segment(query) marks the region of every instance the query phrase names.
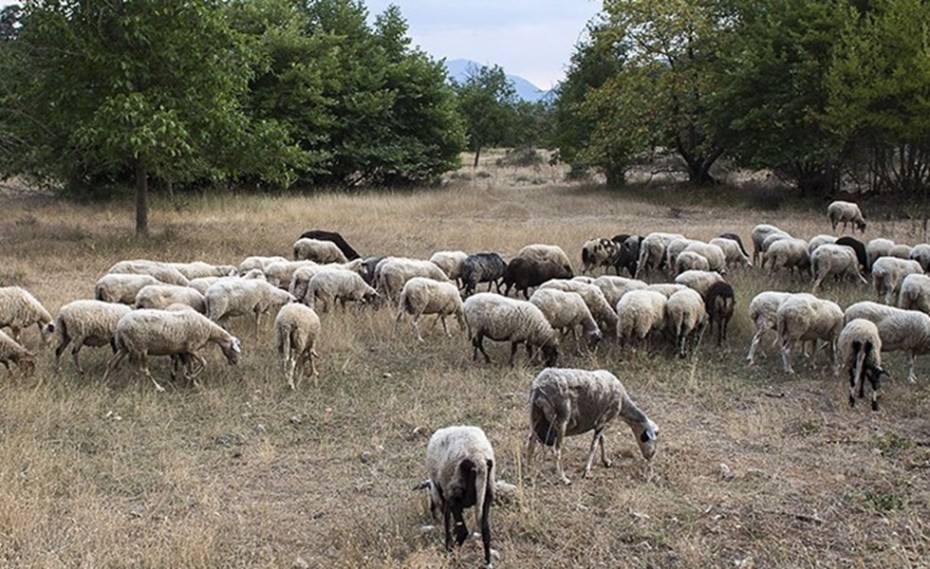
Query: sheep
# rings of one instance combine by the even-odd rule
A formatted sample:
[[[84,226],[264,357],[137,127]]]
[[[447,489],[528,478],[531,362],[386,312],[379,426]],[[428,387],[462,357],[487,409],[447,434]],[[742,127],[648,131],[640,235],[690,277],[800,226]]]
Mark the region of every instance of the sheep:
[[[302,304],[296,303],[290,303],[282,306],[279,310],[274,321],[275,337],[275,346],[278,353],[288,386],[292,390],[296,390],[303,375],[304,365],[309,362],[311,375],[315,377],[319,374],[314,363],[314,358],[320,358],[319,354],[314,350],[314,346],[321,333],[321,325],[319,317],[314,310]],[[295,372],[297,376],[296,385],[294,380]]]
[[[362,260],[360,269],[360,273],[366,283],[371,286],[375,286],[375,271],[377,266],[385,257],[374,256],[372,257],[368,257]]]
[[[743,249],[741,242],[728,237],[720,237],[712,238],[708,243],[719,247],[724,253],[727,265],[730,266],[753,267],[753,264],[750,258]]]
[[[439,514],[443,517],[446,549],[451,552],[453,519],[456,545],[460,546],[470,535],[463,517],[463,509],[474,506],[475,525],[480,528],[486,565],[490,566],[492,554],[497,554],[490,547],[491,533],[488,518],[496,484],[494,451],[483,430],[474,426],[452,426],[439,429],[433,433],[427,445],[426,460],[428,479],[413,489],[429,488],[430,507],[433,518],[438,520]]]
[[[678,256],[683,252],[688,245],[695,241],[688,238],[675,238],[670,240],[665,249],[665,264],[670,277],[672,277],[676,274],[675,270]]]
[[[473,347],[473,361],[480,350],[488,364],[490,359],[483,346],[483,339],[487,337],[496,341],[511,341],[510,366],[514,364],[514,357],[519,343],[526,343],[528,357],[532,357],[532,349],[537,346],[541,348],[546,365],[555,366],[559,356],[557,334],[540,309],[528,301],[517,300],[491,293],[476,293],[464,301],[463,309],[471,343]]]
[[[847,315],[862,317],[875,323],[878,329],[882,344],[882,351],[888,352],[903,351],[908,352],[909,362],[908,382],[916,383],[916,355],[930,353],[930,316],[920,311],[887,307],[887,311],[883,317],[877,314],[870,315],[847,310]]]
[[[454,314],[462,330],[466,328],[463,309],[463,302],[457,287],[452,282],[441,282],[422,277],[414,277],[406,282],[401,292],[396,320],[399,323],[405,313],[412,315],[412,326],[419,342],[424,342],[418,326],[418,320],[425,314],[436,314],[441,323],[447,337],[451,337],[446,322],[446,317]]]
[[[559,246],[542,244],[533,244],[524,246],[515,256],[538,261],[550,261],[563,267],[567,273],[573,274],[573,268],[567,254]]]
[[[930,244],[922,243],[912,247],[909,258],[918,262],[921,266],[924,272],[930,271]]]
[[[590,370],[563,368],[546,368],[539,372],[532,381],[529,395],[530,417],[530,430],[526,446],[526,464],[531,466],[536,443],[554,447],[557,475],[564,484],[570,484],[571,480],[565,475],[561,462],[561,451],[565,437],[583,434],[589,431],[594,432],[582,474],[583,478],[588,478],[596,449],[600,447],[601,460],[605,467],[610,467],[612,463],[606,456],[603,431],[614,419],[618,417],[629,425],[636,439],[643,457],[648,461],[655,457],[659,427],[643,413],[631,398],[618,378],[607,370]]]
[[[307,286],[306,298],[310,307],[326,313],[332,305],[338,300],[344,310],[347,301],[366,303],[375,303],[378,299],[379,295],[376,290],[364,282],[361,276],[353,272],[341,270],[332,270],[318,273],[311,278]]]
[[[924,274],[919,262],[892,257],[881,257],[875,261],[872,267],[873,286],[878,297],[886,304],[891,304],[893,299],[897,298],[901,283],[907,274]]]
[[[627,292],[631,290],[644,289],[649,285],[644,281],[623,277],[606,275],[597,277],[592,284],[598,287],[602,292],[609,305],[615,307],[620,298]]]
[[[462,282],[465,296],[473,294],[478,283],[487,282],[489,292],[492,282],[500,294],[500,282],[503,277],[507,264],[499,254],[494,252],[480,252],[469,256],[462,264],[460,268]]]
[[[871,407],[874,412],[878,410],[878,392],[880,388],[881,376],[886,373],[881,364],[881,356],[882,344],[880,334],[877,326],[869,320],[859,318],[852,320],[843,327],[837,342],[838,359],[833,375],[838,375],[840,366],[846,367],[849,375],[849,403],[852,408],[855,404],[857,391],[859,398],[864,398],[865,380],[867,377],[872,387]]]
[[[261,316],[273,308],[297,300],[294,296],[262,280],[254,279],[241,279],[217,281],[205,293],[206,313],[207,317],[225,328],[229,318],[251,314],[255,316],[255,328],[259,329]]]
[[[138,260],[121,261],[111,266],[107,273],[112,274],[146,274],[151,276],[164,283],[186,286],[189,280],[177,269],[166,263],[155,261],[138,259]]]
[[[60,308],[55,321],[55,329],[58,342],[55,351],[55,372],[60,371],[60,358],[68,344],[73,344],[71,354],[75,366],[81,376],[85,373],[79,361],[79,352],[84,345],[95,347],[110,344],[115,351],[114,334],[120,318],[132,310],[129,306],[95,300],[79,300],[68,303]]]
[[[619,250],[612,263],[617,276],[619,276],[621,269],[625,269],[632,278],[636,274],[638,260],[640,253],[640,248],[643,237],[635,235],[631,236],[626,236],[621,241],[616,238],[625,236],[619,235],[611,239],[619,244]]]
[[[667,298],[676,292],[687,288],[687,286],[679,283],[654,283],[646,286],[644,290],[648,290],[660,293]]]
[[[909,274],[903,279],[901,284],[897,302],[897,307],[909,310],[918,310],[930,315],[930,277],[923,274]]]
[[[442,282],[448,281],[446,274],[439,267],[432,263],[424,260],[390,257],[381,261],[376,268],[376,283],[375,287],[384,298],[393,303],[397,303],[404,285],[409,279],[417,276],[429,278]]]
[[[778,234],[784,237],[791,237],[788,233],[773,225],[765,224],[760,224],[753,227],[751,234],[751,238],[754,250],[752,259],[753,263],[758,263],[765,251],[763,247],[765,243],[765,239],[772,234]]]
[[[708,290],[714,283],[723,281],[723,277],[719,273],[711,271],[704,271],[690,270],[682,273],[675,278],[675,283],[686,286],[695,290],[705,297]]]
[[[843,325],[844,315],[842,309],[834,302],[821,299],[807,293],[797,293],[787,298],[780,304],[776,314],[776,324],[781,350],[784,372],[790,374],[795,373],[791,365],[791,344],[796,341],[807,341],[826,340],[831,365],[835,365],[835,352],[836,342]]]
[[[636,270],[633,276],[638,279],[648,271],[654,269],[659,269],[664,264],[666,257],[666,249],[673,239],[685,239],[684,235],[673,233],[653,232],[644,237],[640,243],[640,253]]]
[[[219,281],[224,279],[228,280],[247,279],[252,279],[267,280],[265,274],[259,269],[251,269],[240,276],[236,275],[217,277],[199,277],[191,279],[188,284],[189,287],[197,291],[203,295],[210,286]]]
[[[292,245],[293,257],[295,261],[302,260],[310,260],[321,264],[332,263],[345,263],[349,261],[336,244],[330,241],[305,238],[300,238]]]
[[[864,234],[867,225],[859,207],[856,203],[836,200],[830,203],[827,209],[827,215],[835,232],[839,223],[843,222],[843,231],[846,231],[847,224],[852,223],[854,227]]]
[[[739,235],[731,232],[720,233],[716,238],[727,239],[736,242],[737,245],[742,255],[748,259],[749,256],[743,244],[742,240]]]
[[[573,337],[575,336],[575,328],[580,325],[588,344],[592,349],[604,336],[580,294],[573,292],[567,292],[549,288],[551,289],[539,289],[530,297],[529,301],[540,309],[546,317],[552,327],[557,330],[570,331]]]
[[[560,264],[550,261],[538,261],[533,259],[517,256],[508,263],[504,273],[502,283],[505,287],[504,295],[508,296],[512,288],[522,292],[525,298],[529,298],[529,288],[538,286],[551,279],[569,279],[573,277],[571,270]]]
[[[309,230],[301,234],[299,238],[303,238],[329,241],[335,243],[345,257],[350,261],[357,259],[361,257],[354,248],[351,247],[347,242],[339,233],[325,230]]]
[[[567,292],[575,292],[581,296],[588,308],[591,314],[604,331],[614,331],[616,327],[616,314],[601,289],[592,283],[586,283],[574,280],[563,280],[555,279],[542,284],[538,290],[550,288]]]
[[[269,284],[288,291],[294,274],[300,269],[310,267],[318,267],[325,266],[310,260],[299,260],[295,261],[279,261],[268,264],[263,270],[266,280]]]
[[[44,307],[38,299],[27,290],[18,286],[0,287],[0,329],[7,327],[10,328],[12,339],[19,343],[20,331],[34,324],[37,326],[43,345],[47,343],[54,332],[54,323],[51,315]]]
[[[769,330],[775,330],[777,325],[776,315],[779,306],[791,293],[775,291],[766,291],[756,295],[750,303],[749,310],[750,319],[756,326],[756,331],[753,336],[747,358],[750,365],[754,365],[756,361],[756,352],[763,336]]]
[[[217,277],[230,276],[238,274],[238,268],[231,265],[215,265],[198,261],[182,263],[170,262],[165,264],[177,270],[189,280],[204,277]]]
[[[813,256],[813,253],[819,246],[827,244],[835,244],[837,238],[832,235],[821,234],[813,237],[809,240],[808,245],[808,253]]]
[[[700,335],[706,323],[707,312],[706,312],[704,300],[698,292],[691,289],[687,289],[671,294],[666,304],[666,317],[668,328],[675,338],[679,357],[683,358],[687,357],[687,342],[689,338],[694,338],[696,344],[696,336]]]
[[[17,342],[3,331],[0,331],[0,361],[7,370],[9,374],[13,374],[10,365],[15,363],[24,377],[29,377],[35,372],[35,355]]]
[[[710,270],[722,274],[726,274],[726,257],[723,251],[720,247],[706,243],[700,242],[691,242],[682,252],[694,252],[704,257],[709,263]]]
[[[771,244],[764,253],[761,265],[763,268],[768,264],[770,276],[777,269],[782,268],[790,271],[797,269],[804,272],[810,268],[810,257],[807,248],[807,242],[802,239],[790,238],[784,238]]]
[[[307,303],[311,302],[307,298],[308,286],[311,279],[318,274],[326,272],[339,271],[355,274],[359,273],[355,269],[361,270],[364,269],[361,261],[357,259],[346,264],[326,264],[324,265],[314,264],[298,267],[291,275],[287,289],[298,301]],[[361,279],[371,286],[365,279],[363,275]]]
[[[127,304],[133,304],[139,290],[145,286],[162,283],[152,275],[134,274],[106,274],[96,281],[94,292],[94,298],[100,301]]]
[[[859,262],[853,249],[845,245],[825,244],[817,248],[811,256],[811,268],[814,278],[812,289],[812,294],[816,294],[825,277],[832,275],[838,277],[853,276],[864,284],[868,284],[867,280],[858,271]]]
[[[835,245],[840,245],[847,246],[853,249],[854,252],[861,270],[867,273],[871,270],[868,262],[868,258],[865,244],[857,239],[849,236],[843,236],[835,241]]]
[[[621,349],[634,338],[645,343],[651,332],[665,328],[665,308],[667,301],[667,296],[652,290],[642,289],[644,290],[633,290],[621,297],[616,306],[617,318],[617,335]]]
[[[687,270],[693,270],[710,271],[710,265],[707,258],[693,251],[684,251],[677,256],[674,266],[674,274],[675,276]]]
[[[192,310],[174,311],[140,309],[129,312],[119,320],[114,333],[114,340],[117,350],[109,362],[103,378],[104,383],[127,355],[153,383],[157,391],[163,392],[164,388],[154,379],[148,368],[148,357],[162,355],[184,358],[193,358],[203,369],[206,365],[205,360],[195,352],[210,343],[216,343],[221,349],[229,364],[234,365],[238,363],[241,353],[241,343],[237,338],[204,316]],[[194,375],[190,370],[186,376],[190,380]]]
[[[895,307],[870,301],[861,301],[853,304],[846,308],[844,312],[844,321],[847,323],[856,318],[861,318],[869,320],[876,323],[895,312]]]
[[[204,295],[191,287],[165,284],[156,284],[143,287],[137,294],[133,308],[164,309],[173,304],[184,304],[203,314],[206,310]]]
[[[284,257],[280,256],[249,256],[238,265],[240,276],[254,269],[258,269],[264,271],[270,264],[278,262],[286,262],[289,260]]]
[[[450,280],[458,282],[461,277],[461,265],[469,255],[462,251],[437,251],[430,257],[429,261],[440,267]]]
[[[878,258],[889,255],[895,244],[892,240],[883,238],[876,238],[869,241],[866,245],[866,251],[868,262],[868,270],[865,272],[871,272],[871,267]]]
[[[898,244],[896,243],[889,252],[888,256],[896,258],[909,260],[911,258],[911,254],[912,248],[905,244]]]
[[[613,261],[619,254],[622,244],[616,242],[610,239],[602,238],[594,238],[585,242],[582,248],[582,260],[583,262],[582,273],[593,272],[593,270],[599,267],[608,267],[612,266]]]
[[[720,346],[727,336],[727,330],[729,322],[733,314],[735,303],[735,295],[732,286],[728,283],[721,281],[712,284],[707,290],[704,296],[705,300],[705,307],[709,320],[711,332],[713,332],[715,323],[717,330],[717,345]]]

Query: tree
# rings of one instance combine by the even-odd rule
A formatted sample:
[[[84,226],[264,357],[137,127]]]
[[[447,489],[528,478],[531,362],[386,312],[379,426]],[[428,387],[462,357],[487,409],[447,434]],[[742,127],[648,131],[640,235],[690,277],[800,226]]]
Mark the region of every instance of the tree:
[[[475,152],[474,167],[478,166],[481,148],[504,141],[511,126],[509,119],[513,116],[513,109],[516,97],[515,91],[501,66],[490,67],[484,66],[470,69],[463,83],[453,82],[453,86],[457,94],[459,108],[465,119],[469,149]]]

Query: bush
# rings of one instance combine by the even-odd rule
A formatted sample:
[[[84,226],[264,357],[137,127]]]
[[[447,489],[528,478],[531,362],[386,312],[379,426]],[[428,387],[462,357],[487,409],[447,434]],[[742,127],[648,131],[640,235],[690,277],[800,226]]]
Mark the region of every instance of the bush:
[[[524,167],[537,165],[543,163],[543,156],[534,148],[525,147],[527,148],[506,149],[505,155],[496,161],[496,166],[520,166]]]

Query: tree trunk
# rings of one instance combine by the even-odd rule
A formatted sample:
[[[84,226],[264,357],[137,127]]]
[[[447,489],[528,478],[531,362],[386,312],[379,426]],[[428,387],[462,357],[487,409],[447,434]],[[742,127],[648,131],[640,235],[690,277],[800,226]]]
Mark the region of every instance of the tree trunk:
[[[473,166],[475,168],[477,168],[479,164],[480,151],[481,149],[480,145],[477,145],[476,148],[475,152],[475,156]]]
[[[147,201],[148,187],[148,177],[146,168],[144,164],[141,160],[135,160],[135,167],[136,205],[136,236],[148,236],[148,205]]]

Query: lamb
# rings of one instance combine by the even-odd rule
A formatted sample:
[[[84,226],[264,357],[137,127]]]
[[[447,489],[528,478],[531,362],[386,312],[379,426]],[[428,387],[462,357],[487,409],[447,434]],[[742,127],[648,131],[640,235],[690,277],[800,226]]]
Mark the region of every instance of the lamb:
[[[753,267],[753,264],[749,257],[743,249],[741,242],[728,237],[720,237],[712,238],[708,243],[719,247],[724,253],[727,265],[730,266]]]
[[[552,327],[557,330],[569,331],[575,337],[575,328],[580,325],[589,347],[593,348],[602,339],[603,335],[581,296],[574,292],[567,292],[550,288],[536,290],[529,301],[540,309],[546,317]]]
[[[785,238],[771,244],[765,252],[761,266],[764,268],[768,264],[770,276],[777,269],[782,268],[791,271],[797,269],[804,272],[810,268],[810,259],[807,242],[802,239],[790,238]]]
[[[250,256],[243,260],[239,265],[239,273],[242,275],[254,269],[258,269],[264,272],[267,267],[273,263],[280,262],[286,262],[289,260],[284,257],[280,256]]]
[[[722,274],[726,274],[726,257],[723,251],[720,247],[706,243],[700,242],[692,242],[685,248],[683,252],[694,252],[704,257],[709,263],[710,270]]]
[[[550,288],[567,292],[575,292],[581,296],[588,308],[591,314],[604,331],[614,331],[616,327],[616,314],[601,289],[592,283],[586,283],[573,280],[563,280],[555,279],[547,282],[540,286],[538,290]]]
[[[542,244],[532,244],[523,247],[516,256],[537,261],[550,261],[564,268],[566,272],[573,274],[573,269],[567,254],[559,246]]]
[[[685,289],[670,296],[666,304],[666,318],[669,329],[676,339],[679,358],[686,358],[688,353],[687,344],[689,339],[694,339],[695,344],[705,325],[707,315],[704,300],[698,292],[691,289]]]
[[[880,388],[881,376],[886,373],[881,364],[881,356],[882,344],[878,328],[873,322],[863,319],[854,319],[845,325],[840,334],[837,343],[838,357],[834,375],[838,374],[840,366],[846,367],[849,375],[849,403],[851,407],[855,405],[857,391],[859,398],[864,398],[865,380],[868,379],[872,387],[871,407],[873,411],[878,411],[878,392]]]
[[[12,371],[9,364],[16,364],[24,377],[29,377],[35,372],[35,355],[29,351],[4,332],[0,330],[0,361],[11,375]]]
[[[238,274],[238,268],[231,265],[215,265],[199,261],[180,263],[170,262],[165,264],[175,269],[190,280],[203,277],[217,277],[230,276]]]
[[[473,349],[473,359],[477,359],[478,350],[489,364],[490,359],[483,346],[483,339],[487,337],[493,340],[511,342],[510,366],[514,364],[514,357],[519,343],[526,343],[528,356],[532,358],[532,349],[537,346],[541,348],[546,365],[555,366],[559,355],[557,334],[540,309],[528,301],[517,300],[491,293],[476,293],[464,302],[463,310]]]
[[[137,294],[134,304],[134,308],[164,309],[173,304],[184,304],[203,314],[206,310],[204,295],[191,287],[165,284],[157,284],[144,286]]]
[[[264,281],[256,279],[241,279],[237,280],[217,281],[205,293],[206,313],[207,317],[225,328],[230,317],[241,316],[251,314],[255,316],[255,326],[257,330],[260,325],[261,316],[273,308],[297,300],[294,296]]]
[[[613,261],[619,254],[621,245],[609,239],[603,238],[594,238],[585,242],[582,248],[582,260],[583,262],[582,273],[593,272],[593,270],[599,267],[608,267],[612,266]]]
[[[440,267],[450,280],[458,282],[461,277],[461,265],[468,257],[467,253],[460,251],[437,251],[430,257],[429,261]]]
[[[925,273],[930,269],[930,244],[922,243],[911,248],[910,256],[909,258],[918,262]]]
[[[460,270],[465,296],[469,296],[475,292],[477,284],[487,282],[489,292],[492,282],[500,294],[500,282],[503,277],[507,264],[499,254],[494,252],[482,252],[470,255],[462,264]]]
[[[659,292],[644,289],[630,291],[619,300],[616,307],[617,317],[617,335],[621,349],[634,338],[646,344],[648,336],[651,332],[665,328],[665,308],[667,301],[667,297]]]
[[[418,320],[425,314],[436,314],[441,322],[446,336],[451,337],[446,322],[446,317],[453,314],[458,321],[462,330],[466,329],[463,307],[463,302],[457,287],[452,282],[441,282],[422,277],[414,277],[406,282],[401,293],[396,321],[400,321],[405,313],[412,315],[412,325],[419,341],[424,342],[418,326]]]
[[[339,233],[325,230],[309,230],[300,235],[300,238],[304,238],[328,241],[335,243],[346,258],[351,261],[361,257],[354,248],[351,247],[347,242]]]
[[[892,240],[881,238],[877,238],[869,241],[866,245],[866,250],[869,268],[868,268],[867,272],[871,272],[871,267],[878,258],[889,255],[895,244]]]
[[[409,279],[417,276],[429,278],[442,282],[448,281],[446,274],[439,267],[432,263],[424,260],[390,257],[381,261],[376,268],[376,289],[386,299],[393,303],[397,303],[404,285]]]
[[[893,257],[881,257],[875,261],[872,267],[873,286],[877,295],[886,304],[891,304],[893,299],[899,295],[901,282],[909,274],[924,274],[917,261],[901,259]]]
[[[653,232],[644,237],[640,244],[640,255],[637,263],[637,267],[634,277],[638,279],[648,271],[654,269],[659,269],[665,261],[666,255],[666,249],[673,239],[685,239],[684,235],[673,233]]]
[[[791,293],[775,291],[767,291],[757,294],[752,300],[749,307],[750,320],[756,325],[756,331],[751,341],[749,352],[747,356],[750,365],[754,365],[756,361],[756,352],[763,336],[769,330],[775,330],[777,325],[776,315],[779,306]]]
[[[648,286],[646,282],[634,279],[616,276],[609,276],[605,275],[596,278],[592,284],[598,287],[603,293],[610,307],[615,307],[617,303],[624,294],[630,290],[643,289]]]
[[[572,272],[563,265],[550,261],[538,261],[533,259],[517,256],[507,264],[502,281],[505,286],[504,296],[508,296],[512,287],[522,292],[525,298],[529,298],[529,288],[538,286],[552,279],[569,279],[573,277]]]
[[[728,325],[733,314],[735,303],[735,295],[732,286],[728,283],[722,281],[711,284],[704,295],[705,301],[705,308],[709,318],[711,332],[713,332],[715,323],[717,330],[717,346],[721,345],[722,341],[726,339]]]
[[[899,308],[910,310],[918,310],[930,315],[930,277],[923,274],[909,274],[903,280],[901,284],[897,304]]]
[[[839,277],[854,277],[864,284],[869,284],[858,270],[859,262],[853,249],[844,245],[826,244],[817,248],[811,256],[811,268],[814,278],[812,294],[816,294],[825,277],[832,275]]]
[[[859,240],[849,236],[843,236],[836,240],[834,244],[851,247],[855,253],[859,265],[861,270],[867,272],[870,270],[866,248],[865,244],[860,241]]]
[[[95,300],[79,300],[68,303],[60,308],[55,321],[55,329],[58,342],[55,351],[55,370],[60,372],[60,358],[68,344],[73,344],[71,354],[75,366],[81,376],[85,373],[79,361],[79,352],[84,345],[95,347],[110,344],[115,352],[114,334],[120,318],[132,311],[129,306]]]
[[[349,271],[333,270],[318,273],[311,278],[307,287],[306,299],[311,308],[315,308],[321,312],[327,312],[332,305],[338,300],[344,310],[347,301],[366,303],[373,303],[377,301],[379,296],[378,292],[364,281],[360,275]]]
[[[0,329],[6,327],[10,328],[12,338],[15,342],[19,342],[20,334],[23,329],[35,324],[38,329],[42,342],[47,344],[54,330],[54,324],[51,316],[38,299],[27,290],[17,286],[0,287]]]
[[[773,234],[780,234],[786,237],[791,237],[788,233],[773,225],[765,224],[760,224],[753,227],[751,234],[751,238],[754,250],[752,259],[753,263],[758,262],[764,252],[763,246],[766,238]]]
[[[791,365],[791,344],[796,341],[807,341],[826,340],[831,363],[835,366],[835,352],[836,342],[843,325],[844,313],[836,303],[804,293],[797,293],[781,302],[776,314],[776,324],[780,342],[784,371],[789,374],[795,373]]]
[[[674,276],[688,270],[710,271],[710,265],[706,257],[692,251],[684,251],[677,256],[674,266]]]
[[[827,214],[833,229],[835,232],[839,223],[843,222],[843,231],[846,231],[847,224],[852,223],[856,229],[864,233],[867,224],[861,212],[859,207],[856,203],[843,201],[834,201],[828,205]]]
[[[138,259],[140,260],[136,260],[122,261],[115,264],[106,272],[110,274],[143,274],[150,275],[163,283],[187,286],[189,279],[182,274],[179,270],[166,263],[155,261]]]
[[[564,473],[561,462],[561,450],[565,437],[593,431],[594,435],[587,455],[582,477],[587,478],[590,472],[595,451],[600,446],[601,460],[605,467],[610,467],[612,463],[606,456],[603,431],[617,416],[629,425],[646,460],[652,460],[657,450],[658,426],[643,413],[631,398],[617,377],[606,370],[591,370],[560,368],[547,368],[538,373],[531,384],[529,397],[530,411],[530,431],[527,441],[527,465],[531,464],[536,443],[554,447],[557,474],[564,484],[570,484],[571,480]]]
[[[148,356],[168,355],[182,359],[193,358],[200,366],[200,370],[206,367],[206,361],[195,352],[210,343],[215,343],[220,347],[229,364],[234,365],[238,363],[241,353],[241,342],[225,330],[202,315],[191,310],[171,311],[142,309],[132,311],[120,318],[113,336],[117,351],[109,361],[103,379],[104,383],[127,355],[153,383],[157,391],[163,392],[164,388],[154,379],[148,368]],[[194,374],[189,371],[186,378],[191,379]]]
[[[305,238],[300,238],[292,246],[294,260],[310,260],[321,264],[332,263],[345,263],[349,261],[336,244],[330,241]]]
[[[708,290],[714,283],[723,281],[723,277],[719,273],[711,271],[704,271],[690,270],[682,273],[675,278],[675,283],[686,286],[695,290],[705,297]]]
[[[495,464],[494,451],[483,430],[473,426],[452,426],[436,430],[427,444],[426,462],[429,478],[413,490],[429,488],[430,507],[433,518],[437,519],[442,513],[445,535],[445,546],[448,552],[452,550],[452,519],[454,523],[456,544],[460,546],[470,535],[463,517],[463,509],[474,506],[475,525],[480,527],[486,565],[490,566],[493,551],[490,546],[491,534],[488,517],[493,498],[495,483]]]
[[[303,375],[304,365],[309,361],[311,376],[317,376],[318,372],[314,363],[314,358],[319,358],[319,354],[314,350],[314,346],[321,333],[321,325],[319,317],[314,310],[302,304],[296,303],[290,303],[282,306],[278,312],[274,321],[275,337],[275,346],[280,358],[288,385],[291,390],[296,390]],[[294,380],[295,372],[297,376],[296,386]]]
[[[162,283],[152,275],[132,274],[106,274],[96,281],[94,296],[96,300],[113,303],[134,304],[137,293],[145,286]]]

